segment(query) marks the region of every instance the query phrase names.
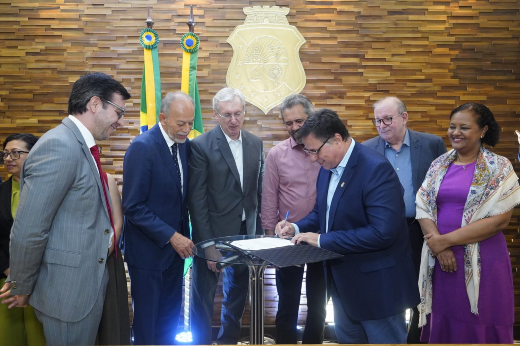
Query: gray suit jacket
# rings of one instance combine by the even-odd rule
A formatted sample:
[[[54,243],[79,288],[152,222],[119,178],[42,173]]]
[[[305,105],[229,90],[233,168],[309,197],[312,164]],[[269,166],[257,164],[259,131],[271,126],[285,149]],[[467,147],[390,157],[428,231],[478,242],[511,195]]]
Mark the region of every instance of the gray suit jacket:
[[[30,294],[30,304],[43,313],[54,318],[67,322],[77,322],[86,316],[92,309],[98,294],[105,294],[105,287],[102,285],[109,240],[110,222],[99,174],[89,149],[76,125],[66,117],[60,125],[44,134],[30,152],[25,160],[22,172],[20,201],[11,235],[10,274],[12,295]]]
[[[410,136],[411,159],[412,167],[412,172],[414,195],[416,194],[423,181],[428,170],[433,160],[447,152],[446,147],[442,139],[438,136],[432,134],[413,131],[408,129]],[[384,156],[385,142],[380,136],[378,136],[361,143],[375,150]]]
[[[264,160],[263,143],[259,138],[242,129],[243,151],[243,192],[241,187],[239,174],[231,151],[221,127],[217,127],[191,141],[191,156],[189,162],[189,177],[188,206],[192,223],[192,238],[195,243],[216,237],[238,235],[240,231],[243,207],[246,215],[247,235],[263,234],[259,218],[264,168]]]

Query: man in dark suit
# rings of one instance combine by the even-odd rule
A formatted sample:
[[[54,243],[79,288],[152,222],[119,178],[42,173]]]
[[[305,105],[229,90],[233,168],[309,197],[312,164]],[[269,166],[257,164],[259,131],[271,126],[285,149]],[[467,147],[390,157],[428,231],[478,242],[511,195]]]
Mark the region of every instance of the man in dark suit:
[[[435,135],[418,132],[407,129],[408,115],[405,104],[399,99],[395,97],[386,97],[377,101],[373,106],[375,116],[373,122],[380,135],[365,142],[363,144],[375,150],[386,157],[394,168],[405,191],[404,198],[406,210],[405,214],[409,231],[409,240],[415,264],[416,273],[418,276],[421,260],[421,252],[423,244],[423,234],[419,223],[415,218],[415,197],[433,160],[446,152],[446,147],[442,139]],[[417,307],[413,307],[413,311],[409,326],[408,338],[407,342],[412,344],[419,343],[421,330],[418,326],[419,318]]]
[[[118,127],[123,126],[122,118],[125,111],[125,101],[131,96],[120,83],[103,73],[90,73],[81,77],[74,83],[68,103],[69,117],[62,120],[62,124],[44,134],[32,149],[24,162],[20,190],[20,198],[11,234],[10,271],[11,298],[16,306],[32,305],[38,318],[43,324],[47,345],[90,345],[94,344],[101,318],[108,276],[106,265],[108,250],[114,244],[107,183],[100,174],[102,170],[95,140],[106,140]]]
[[[322,167],[318,175],[316,204],[311,212],[297,223],[284,226],[283,220],[276,225],[277,234],[286,238],[294,235],[293,243],[299,244],[303,242],[342,254],[343,258],[326,261],[326,279],[333,301],[336,334],[340,343],[406,343],[405,310],[419,303],[419,295],[408,238],[404,214],[405,210],[401,185],[395,172],[387,160],[372,150],[357,143],[351,138],[345,126],[334,111],[324,109],[314,113],[299,131],[297,137],[301,139],[312,161],[317,161]],[[320,233],[313,233],[318,228]]]
[[[222,236],[263,234],[259,217],[264,166],[264,156],[262,140],[242,128],[245,115],[245,98],[238,89],[224,88],[217,93],[213,100],[213,112],[219,126],[191,141],[192,152],[189,167],[190,181],[188,202],[192,224],[192,236],[195,243]],[[195,257],[192,272],[192,297],[190,303],[190,317],[194,344],[211,344],[211,326],[214,296],[220,271],[216,268],[216,263]],[[237,265],[223,269],[223,284],[224,298],[222,302],[221,325],[217,340],[218,344],[236,344],[239,338],[241,321],[248,289],[248,267]]]
[[[182,283],[184,259],[192,255],[192,242],[189,238],[189,223],[186,199],[189,178],[188,167],[190,144],[187,138],[194,121],[194,103],[190,96],[180,91],[167,94],[162,102],[159,123],[136,138],[129,147],[125,155],[123,174],[124,183],[123,194],[123,206],[125,218],[123,237],[123,248],[131,282],[131,293],[134,311],[133,327],[134,343],[141,345],[159,345],[174,344],[176,327],[178,323],[182,298]]]

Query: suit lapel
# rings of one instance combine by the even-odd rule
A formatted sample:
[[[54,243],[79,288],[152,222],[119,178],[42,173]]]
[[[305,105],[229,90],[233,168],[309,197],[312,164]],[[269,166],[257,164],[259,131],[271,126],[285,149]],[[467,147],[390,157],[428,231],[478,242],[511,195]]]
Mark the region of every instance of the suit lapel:
[[[70,129],[80,144],[83,152],[89,164],[92,173],[96,182],[102,203],[104,207],[107,217],[111,217],[108,214],[108,209],[106,203],[104,192],[100,177],[99,171],[88,146],[87,146],[82,134],[74,122],[68,118],[64,118],[62,122],[66,127]],[[108,186],[107,188],[107,196],[108,194]]]
[[[217,134],[217,140],[219,149],[223,157],[230,169],[239,186],[241,186],[240,182],[240,178],[236,164],[228,143],[226,138],[220,126],[216,126],[215,130]],[[244,146],[243,147],[243,153],[245,153]],[[242,138],[242,139],[244,143],[244,138]],[[244,166],[245,168],[245,161]]]
[[[417,190],[421,183],[422,185],[422,181],[417,181],[420,161],[421,143],[418,137],[414,131],[408,130],[410,135],[410,156],[412,167],[412,180],[414,191],[418,191]]]
[[[327,198],[328,188],[331,176],[332,176],[332,171],[323,169],[322,167],[319,176],[319,182],[317,190],[318,194],[317,193],[318,207],[319,209],[317,214],[326,216],[327,208]],[[327,219],[324,217],[320,217],[320,229],[321,233],[325,233],[327,228],[325,224]]]
[[[244,195],[247,194],[246,188],[250,186],[257,186],[254,184],[246,184],[246,181],[249,181],[251,171],[252,171],[251,166],[254,161],[253,160],[255,154],[251,152],[251,143],[249,139],[248,135],[245,131],[241,131],[242,133],[242,137],[243,159],[243,190]]]
[[[378,152],[384,156],[385,154],[385,144],[386,144],[384,140],[379,135],[376,150]]]
[[[179,144],[179,152],[182,165],[182,171],[184,180],[183,185],[183,191],[182,196],[183,200],[185,199],[187,194],[188,178],[188,157],[189,139],[187,139],[185,143]]]
[[[358,156],[361,149],[359,144],[357,142],[354,147],[350,157],[344,170],[339,180],[332,199],[329,211],[328,228],[329,232],[332,228],[333,222],[338,205],[340,199],[347,189],[350,181],[355,171],[355,167],[357,163]]]
[[[150,130],[152,134],[155,142],[156,148],[166,167],[173,178],[178,189],[180,193],[181,191],[180,178],[178,178],[178,174],[173,161],[173,154],[168,146],[162,133],[158,123]],[[181,147],[182,146],[178,146],[180,152],[182,152]],[[183,168],[185,166],[183,161]]]

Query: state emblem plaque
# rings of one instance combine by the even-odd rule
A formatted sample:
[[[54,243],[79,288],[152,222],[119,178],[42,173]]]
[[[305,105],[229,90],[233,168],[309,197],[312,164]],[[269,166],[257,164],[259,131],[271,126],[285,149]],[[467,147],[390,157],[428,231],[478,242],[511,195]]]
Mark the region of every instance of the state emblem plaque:
[[[234,52],[232,60],[228,69],[226,80],[228,86],[239,89],[243,92],[247,101],[253,104],[266,113],[279,104],[288,96],[299,92],[304,88],[306,80],[305,72],[299,56],[299,48],[306,42],[295,26],[290,26],[286,16],[289,12],[289,8],[262,6],[255,6],[242,9],[247,16],[243,25],[237,26],[227,40],[232,47]]]

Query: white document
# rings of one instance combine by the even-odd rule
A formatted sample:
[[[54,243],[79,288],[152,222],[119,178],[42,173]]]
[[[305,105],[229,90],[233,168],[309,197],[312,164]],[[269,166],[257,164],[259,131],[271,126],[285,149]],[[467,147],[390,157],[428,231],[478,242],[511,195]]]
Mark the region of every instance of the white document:
[[[267,237],[265,238],[261,238],[241,240],[234,241],[230,243],[232,245],[242,250],[247,250],[249,251],[254,250],[258,250],[271,249],[281,247],[294,245],[290,240],[286,239],[271,237]]]

